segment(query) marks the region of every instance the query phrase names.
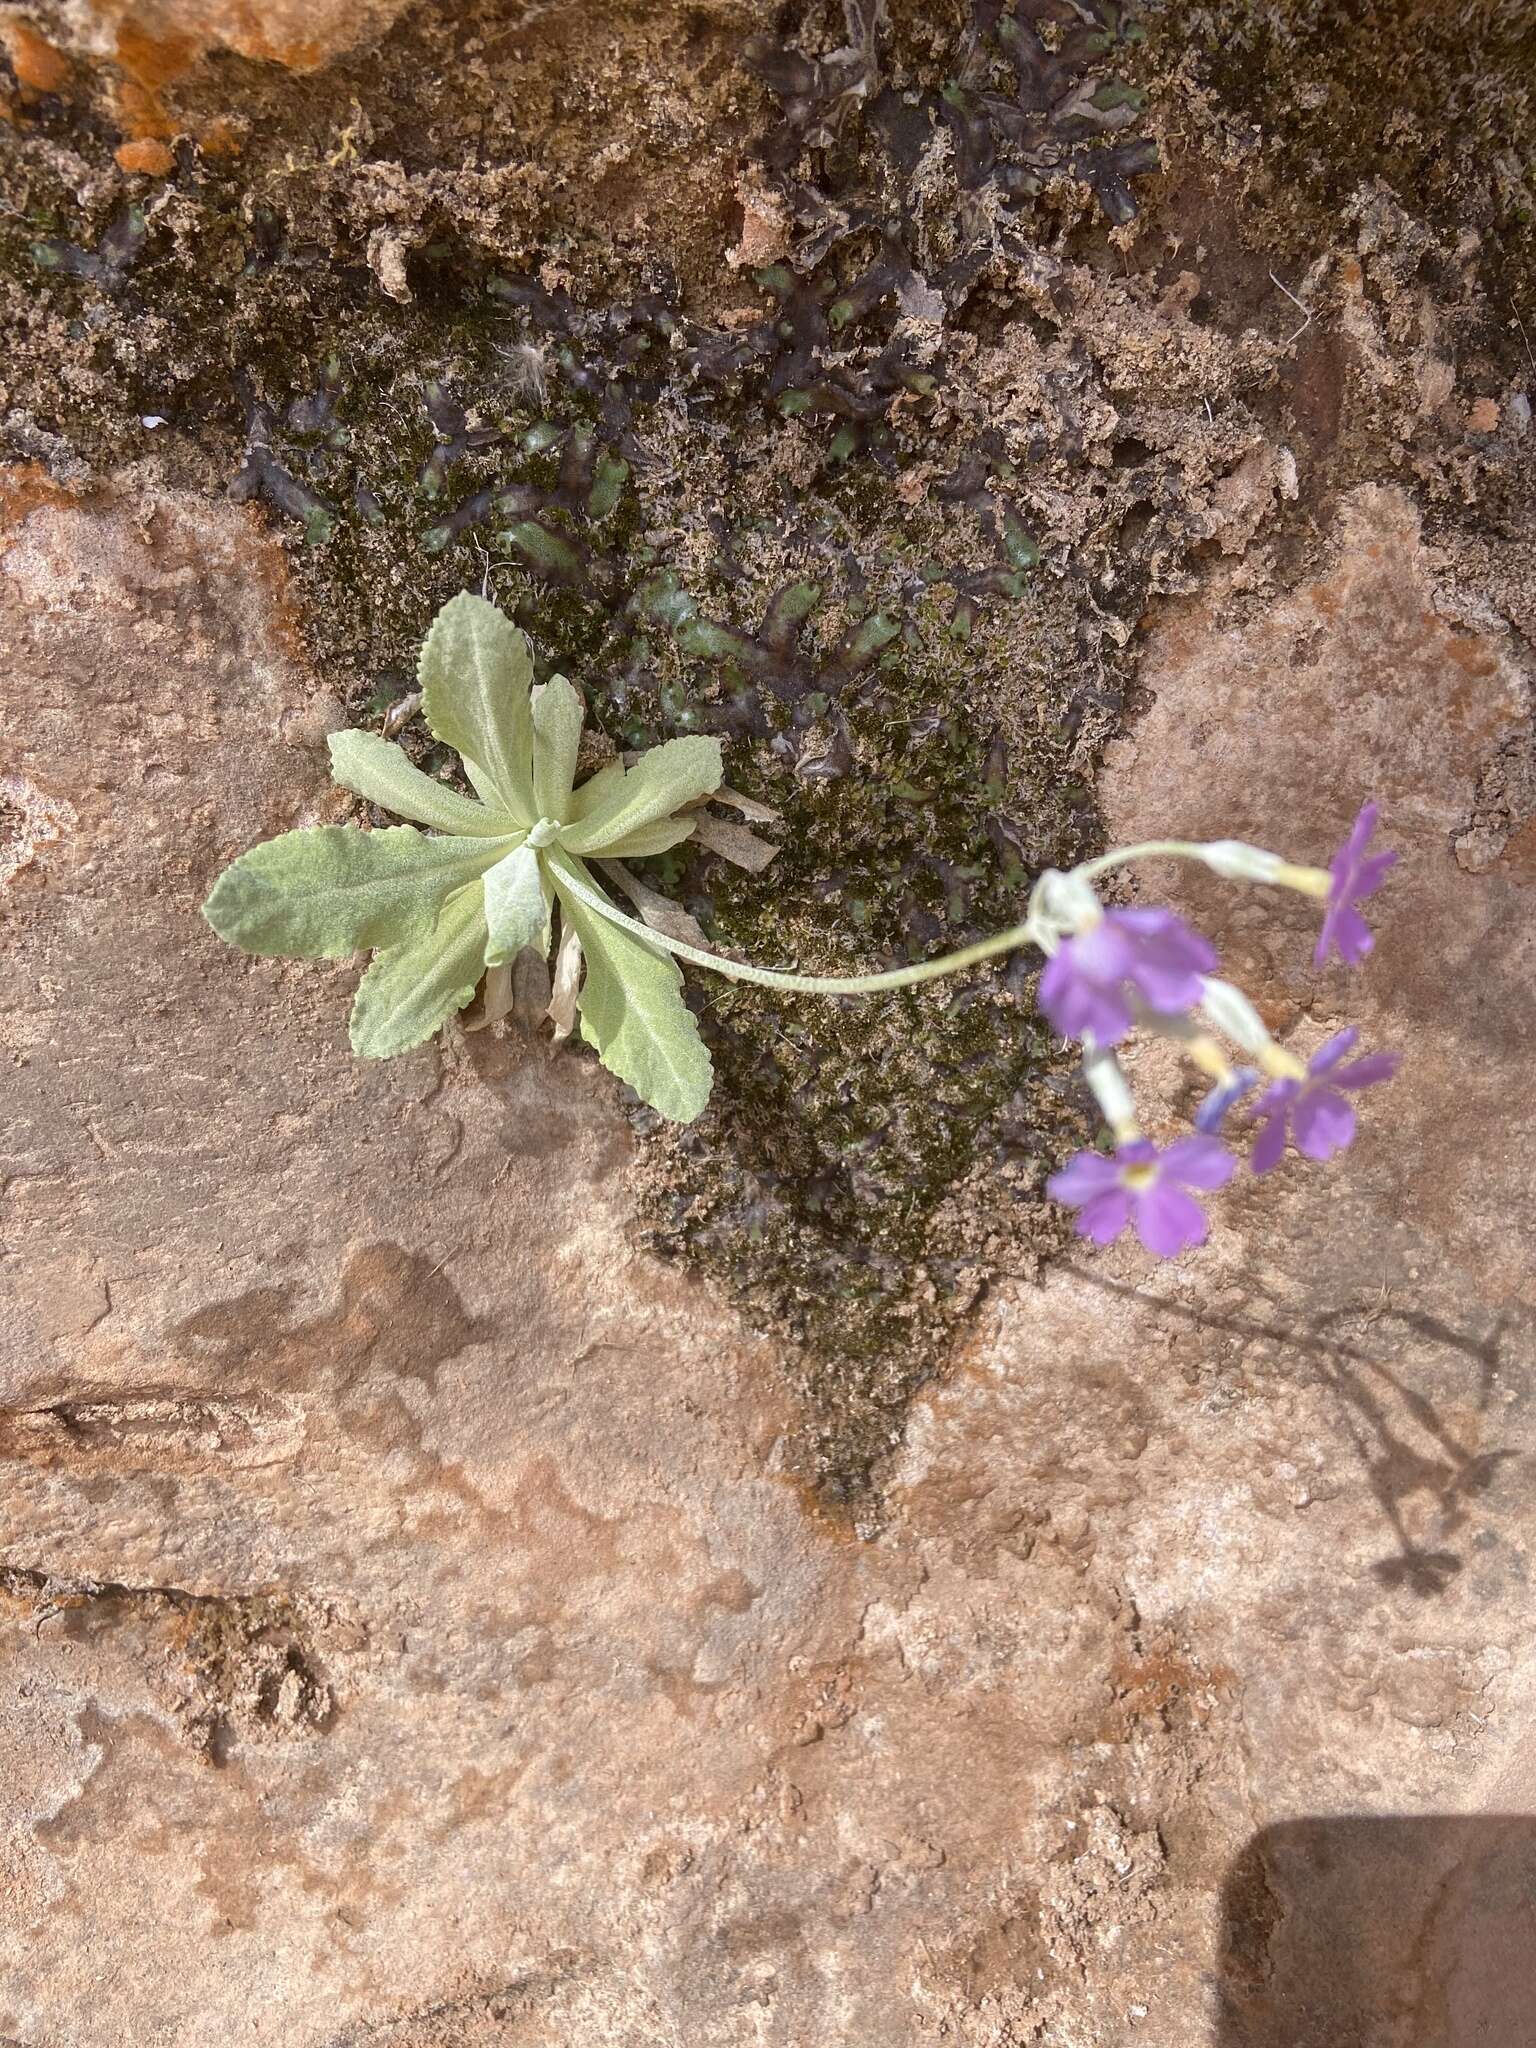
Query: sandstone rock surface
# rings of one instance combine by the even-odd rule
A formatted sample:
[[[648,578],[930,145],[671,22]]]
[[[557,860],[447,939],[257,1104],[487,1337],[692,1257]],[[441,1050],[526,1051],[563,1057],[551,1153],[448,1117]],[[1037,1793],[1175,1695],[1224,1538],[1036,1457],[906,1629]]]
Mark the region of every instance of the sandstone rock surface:
[[[1039,1610],[1044,1558],[1071,1561],[1080,1591],[1114,1588],[1121,1614],[1097,1639],[1103,1724],[1079,1756],[1081,1796],[1154,1831],[1166,1859],[1121,1957],[1178,1956],[1179,1970],[1134,2036],[1100,2006],[1083,2038],[1191,2043],[1469,2042],[1517,2027],[1529,1984],[1477,1964],[1530,1925],[1512,1890],[1534,1866],[1536,1830],[1509,1792],[1529,1771],[1531,1654],[1523,1607],[1535,1531],[1522,1475],[1533,1446],[1529,1380],[1536,1326],[1527,1207],[1533,1116],[1520,1076],[1529,1069],[1536,920],[1518,831],[1493,852],[1472,823],[1499,763],[1529,737],[1529,695],[1504,634],[1468,629],[1452,576],[1400,494],[1368,488],[1346,503],[1318,578],[1276,601],[1215,589],[1155,630],[1142,671],[1156,702],[1115,751],[1106,784],[1111,840],[1232,834],[1310,859],[1341,839],[1364,792],[1378,795],[1403,861],[1374,919],[1379,949],[1363,971],[1312,970],[1313,914],[1178,871],[1148,875],[1220,942],[1226,968],[1303,1051],[1346,1023],[1404,1052],[1403,1074],[1371,1108],[1349,1158],[1322,1170],[1301,1161],[1229,1191],[1201,1258],[1154,1272],[1132,1248],[1069,1260],[1040,1287],[995,1299],[966,1373],[932,1397],[905,1453],[905,1500],[965,1574],[1013,1575],[1007,1607],[1021,1636]],[[1139,1061],[1137,1083],[1188,1115],[1194,1094],[1156,1053]],[[977,1654],[948,1642],[957,1682]]]
[[[230,51],[247,58],[279,63],[298,72],[309,71],[381,33],[400,12],[399,0],[322,0],[322,4],[302,6],[291,0],[265,0],[258,6],[245,0],[91,0],[78,0],[66,12],[75,48],[118,59],[140,84],[152,88],[173,81],[209,51]]]
[[[321,770],[330,706],[287,634],[281,561],[246,513],[128,489],[83,503],[20,489],[0,559],[8,669],[4,1288],[5,1875],[0,2030],[22,2042],[402,2042],[1239,2042],[1245,2000],[1317,1965],[1301,1873],[1338,1859],[1340,1816],[1495,1812],[1527,1749],[1531,1294],[1523,1250],[1529,1026],[1514,1001],[1532,931],[1520,846],[1459,860],[1487,765],[1521,721],[1519,678],[1498,636],[1457,621],[1403,499],[1367,491],[1344,509],[1329,568],[1311,588],[1256,606],[1214,596],[1163,624],[1147,657],[1157,701],[1121,751],[1109,788],[1117,836],[1222,826],[1282,845],[1346,822],[1367,763],[1406,856],[1364,978],[1312,977],[1306,916],[1187,898],[1298,1043],[1350,1016],[1405,1046],[1406,1075],[1322,1201],[1297,1167],[1228,1201],[1209,1255],[1170,1275],[1118,1251],[993,1298],[961,1370],[915,1416],[878,1541],[844,1539],[775,1467],[786,1418],[761,1354],[703,1294],[625,1248],[624,1131],[595,1067],[465,1038],[380,1069],[350,1062],[341,1025],[351,968],[247,962],[221,949],[195,913],[212,872],[253,837],[337,812]],[[1387,1867],[1429,1915],[1434,1884],[1531,1853],[1517,1822],[1484,1840],[1475,1822],[1423,1850],[1362,1836],[1337,1883],[1340,1925]]]
[[[73,0],[5,14],[18,381],[0,515],[0,2041],[32,2048],[500,2048],[1516,2048],[1536,2007],[1536,1726],[1532,1714],[1532,986],[1536,932],[1531,377],[1472,228],[1427,228],[1376,178],[1291,216],[1272,165],[1190,56],[1159,73],[1166,172],[1133,235],[1082,216],[1014,261],[1017,294],[950,325],[933,436],[890,486],[915,506],[995,430],[1046,545],[1033,589],[1073,603],[1098,670],[1070,709],[1110,839],[1231,833],[1323,858],[1370,795],[1403,862],[1374,908],[1378,950],[1362,972],[1313,971],[1310,907],[1148,869],[1300,1051],[1347,1022],[1405,1057],[1346,1159],[1233,1184],[1200,1256],[1155,1269],[1130,1246],[1051,1259],[1040,1282],[995,1273],[948,1370],[907,1409],[855,1535],[795,1477],[794,1371],[701,1285],[637,1250],[634,1143],[611,1081],[579,1052],[463,1034],[378,1068],[346,1052],[352,965],[245,961],[217,943],[196,910],[222,863],[263,835],[348,814],[325,775],[325,732],[376,710],[410,637],[410,520],[355,548],[307,546],[294,474],[261,511],[224,498],[257,423],[213,375],[251,374],[296,470],[357,510],[321,364],[345,341],[413,492],[433,438],[410,409],[451,362],[465,279],[428,261],[441,233],[571,302],[577,328],[637,339],[618,294],[678,273],[734,334],[753,324],[752,268],[794,254],[825,201],[766,172],[767,91],[739,65],[752,5],[484,8],[396,16],[393,0],[243,7],[215,0]],[[765,468],[818,515],[887,488],[791,417]],[[692,441],[685,530],[647,512],[630,529],[703,576],[726,484]],[[1024,608],[974,659],[988,690],[1045,661]],[[1134,1058],[1155,1126],[1187,1118],[1193,1087],[1158,1049]],[[316,614],[345,602],[350,679],[312,667]],[[556,350],[507,325],[496,358],[543,392]],[[945,251],[944,143],[910,170]],[[1044,1171],[1038,1135],[1004,1174],[977,1160],[977,1203]],[[934,79],[965,31],[933,15]],[[1320,75],[1298,103],[1321,116],[1344,95]],[[851,101],[827,114],[832,157],[854,132]],[[934,545],[975,511],[943,498]],[[598,349],[580,399],[622,365]]]

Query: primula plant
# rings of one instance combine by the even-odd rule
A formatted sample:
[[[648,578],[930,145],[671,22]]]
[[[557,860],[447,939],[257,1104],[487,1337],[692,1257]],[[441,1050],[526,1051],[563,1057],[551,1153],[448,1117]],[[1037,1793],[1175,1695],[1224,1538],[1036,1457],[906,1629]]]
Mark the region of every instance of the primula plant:
[[[411,823],[373,831],[325,826],[290,832],[245,854],[222,873],[204,908],[218,934],[252,954],[334,958],[373,949],[352,1009],[351,1044],[360,1057],[387,1057],[412,1049],[468,1004],[487,975],[505,983],[524,948],[550,953],[556,904],[562,925],[549,1006],[558,1030],[570,1028],[570,1004],[605,1064],[664,1115],[683,1122],[698,1117],[710,1093],[711,1063],[680,992],[681,971],[639,926],[639,938],[598,889],[585,863],[658,854],[689,837],[698,822],[683,809],[716,790],[723,775],[720,742],[707,736],[678,738],[641,756],[631,767],[612,760],[578,788],[575,776],[583,724],[582,699],[562,675],[535,689],[526,639],[492,604],[464,593],[441,610],[423,646],[419,669],[423,714],[436,739],[458,751],[476,801],[419,772],[397,745],[353,730],[330,736],[332,775],[339,784]]]
[[[219,935],[251,954],[332,958],[373,951],[353,1004],[350,1042],[361,1057],[389,1057],[418,1045],[479,996],[482,1025],[511,1009],[514,969],[530,963],[543,977],[540,1001],[559,1038],[578,1025],[603,1062],[664,1117],[687,1123],[705,1108],[713,1072],[683,993],[678,957],[729,978],[814,995],[867,995],[932,980],[1027,945],[1046,955],[1038,1002],[1053,1027],[1082,1046],[1084,1076],[1106,1120],[1113,1150],[1082,1152],[1046,1185],[1075,1210],[1080,1234],[1106,1245],[1131,1225],[1147,1250],[1165,1258],[1204,1241],[1207,1221],[1195,1194],[1225,1186],[1238,1164],[1221,1133],[1254,1089],[1252,1171],[1270,1172],[1288,1147],[1321,1161],[1351,1143],[1356,1123],[1350,1096],[1392,1076],[1394,1054],[1355,1056],[1356,1031],[1342,1030],[1305,1064],[1274,1040],[1248,998],[1218,976],[1215,949],[1168,908],[1105,908],[1094,883],[1142,857],[1192,858],[1224,878],[1295,889],[1325,906],[1315,962],[1363,960],[1373,942],[1357,906],[1378,889],[1397,856],[1370,852],[1377,811],[1368,803],[1328,869],[1300,866],[1241,842],[1146,842],[1038,878],[1021,925],[936,959],[872,974],[825,978],[758,966],[713,952],[691,917],[631,875],[624,862],[666,851],[691,837],[756,867],[772,853],[743,828],[712,820],[702,807],[713,796],[760,820],[774,815],[724,787],[720,741],[684,736],[576,782],[584,716],[580,693],[561,675],[535,687],[526,638],[491,604],[466,592],[440,611],[420,654],[421,711],[435,737],[460,755],[473,799],[420,772],[390,740],[352,730],[331,736],[332,775],[340,785],[410,823],[373,830],[331,825],[293,831],[243,854],[219,878],[203,910]],[[1211,1083],[1192,1134],[1160,1149],[1142,1131],[1116,1049],[1137,1029],[1174,1038]],[[593,867],[641,912],[631,917],[599,883]]]

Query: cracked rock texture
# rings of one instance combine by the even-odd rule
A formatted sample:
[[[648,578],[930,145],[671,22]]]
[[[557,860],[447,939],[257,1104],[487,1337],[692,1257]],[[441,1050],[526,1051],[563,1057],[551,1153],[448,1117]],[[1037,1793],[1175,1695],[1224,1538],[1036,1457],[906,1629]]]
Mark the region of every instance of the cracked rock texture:
[[[1134,886],[1199,920],[1276,1031],[1305,1053],[1346,1021],[1405,1057],[1346,1159],[1233,1184],[1200,1255],[1156,1270],[1131,1246],[1055,1257],[1038,1281],[996,1273],[945,1372],[915,1402],[855,1535],[796,1476],[793,1374],[697,1280],[636,1250],[633,1138],[612,1082],[578,1052],[458,1032],[398,1063],[352,1062],[344,1020],[355,965],[247,961],[217,943],[196,912],[217,869],[260,836],[348,814],[326,779],[324,737],[346,714],[310,665],[291,560],[263,515],[141,467],[21,463],[0,477],[0,2042],[32,2048],[823,2048],[1521,2048],[1536,2010],[1536,1657],[1529,1632],[1536,1323],[1529,1220],[1536,935],[1531,366],[1488,321],[1477,234],[1435,235],[1374,187],[1306,233],[1305,307],[1285,305],[1223,217],[1248,141],[1216,123],[1160,214],[1077,302],[1089,338],[1134,296],[1171,445],[1233,433],[1199,552],[1117,627],[1135,687],[1096,788],[1109,839],[1240,834],[1304,860],[1324,858],[1370,793],[1400,853],[1364,971],[1312,970],[1312,908],[1153,868]],[[1192,1085],[1158,1049],[1134,1059],[1154,1128],[1188,1117]],[[1025,388],[1038,348],[988,343],[987,391]],[[1169,337],[1191,351],[1186,381],[1167,379]]]

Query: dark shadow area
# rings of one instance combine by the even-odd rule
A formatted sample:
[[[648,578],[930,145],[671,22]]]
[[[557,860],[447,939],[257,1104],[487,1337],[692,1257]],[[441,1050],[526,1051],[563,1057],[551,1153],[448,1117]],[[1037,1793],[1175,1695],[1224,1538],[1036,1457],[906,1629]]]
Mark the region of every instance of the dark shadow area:
[[[1235,1860],[1224,1885],[1217,2030],[1212,2048],[1536,2048],[1536,1816],[1513,1815],[1308,1818],[1270,1826],[1254,1836]]]

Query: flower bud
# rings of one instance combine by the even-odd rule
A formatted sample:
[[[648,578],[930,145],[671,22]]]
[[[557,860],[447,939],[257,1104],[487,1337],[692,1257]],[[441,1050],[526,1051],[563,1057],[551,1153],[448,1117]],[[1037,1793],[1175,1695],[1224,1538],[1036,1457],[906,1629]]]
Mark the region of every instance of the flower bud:
[[[1111,1051],[1091,1049],[1084,1055],[1083,1075],[1107,1124],[1119,1142],[1123,1143],[1140,1136],[1134,1101],[1122,1069]]]
[[[1204,844],[1200,849],[1199,858],[1211,870],[1226,879],[1274,883],[1286,865],[1278,856],[1241,841],[1224,840]]]
[[[1294,865],[1266,851],[1235,839],[1205,843],[1199,850],[1199,857],[1206,866],[1224,878],[1288,887],[1319,898],[1328,894],[1330,877],[1327,870]]]
[[[1273,1044],[1271,1035],[1251,1001],[1233,984],[1214,977],[1203,977],[1200,1011],[1212,1025],[1252,1055],[1261,1055]]]
[[[1213,1026],[1235,1042],[1256,1060],[1262,1072],[1273,1078],[1296,1078],[1305,1074],[1305,1068],[1295,1056],[1275,1041],[1250,1000],[1232,984],[1212,977],[1205,977],[1200,1011]]]

